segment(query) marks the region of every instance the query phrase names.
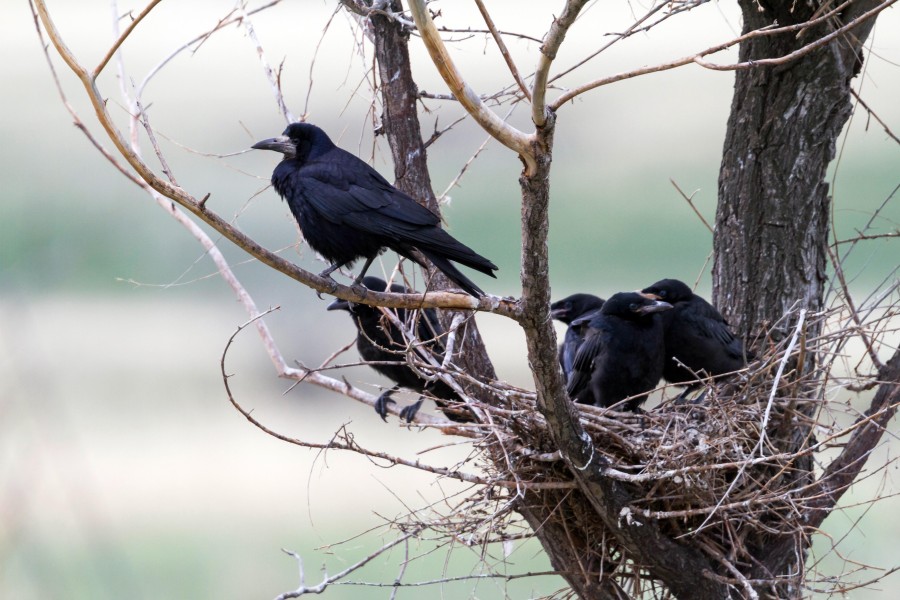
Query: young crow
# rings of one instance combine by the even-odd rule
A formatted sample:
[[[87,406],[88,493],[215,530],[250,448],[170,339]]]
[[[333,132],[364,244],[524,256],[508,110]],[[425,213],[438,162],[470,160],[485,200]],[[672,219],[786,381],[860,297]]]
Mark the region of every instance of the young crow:
[[[483,291],[457,269],[451,260],[493,277],[497,266],[440,229],[438,216],[394,187],[375,170],[356,156],[335,146],[323,130],[308,123],[295,123],[288,126],[283,135],[258,142],[251,148],[272,150],[285,155],[272,174],[272,183],[276,191],[286,200],[309,246],[332,263],[320,276],[325,277],[360,258],[365,258],[365,263],[354,284],[359,284],[374,259],[387,247],[421,265],[422,259],[415,251],[421,253],[458,286],[473,296],[483,295]]]
[[[694,294],[685,283],[674,279],[663,279],[644,289],[640,292],[649,297],[665,301],[673,305],[673,310],[662,315],[665,334],[665,361],[662,375],[669,383],[678,384],[694,381],[700,376],[714,376],[739,370],[745,366],[742,341],[732,333],[722,315],[706,300]]]
[[[563,370],[564,376],[568,379],[571,372],[576,352],[578,347],[584,339],[584,331],[587,326],[587,320],[581,318],[598,311],[604,303],[603,299],[591,294],[577,293],[555,302],[550,305],[552,318],[560,321],[568,326],[563,342],[559,348],[559,362]],[[579,324],[572,326],[572,322],[579,318]]]
[[[650,299],[634,292],[616,293],[606,301],[598,313],[588,317],[583,341],[577,351],[572,370],[567,383],[567,393],[576,402],[604,407],[610,407],[629,397],[641,395],[653,389],[661,377],[663,365],[663,331],[661,319],[656,313],[673,308],[669,303]],[[624,406],[625,410],[635,411],[646,400],[645,396],[629,400]]]
[[[420,343],[430,350],[438,359],[442,359],[444,345],[439,336],[443,333],[434,309],[426,309],[415,314],[403,309],[396,309],[396,315],[399,321],[408,324],[418,339],[407,341],[398,327],[387,318],[379,308],[338,299],[328,306],[328,310],[347,310],[358,330],[357,348],[363,360],[370,363],[375,370],[395,382],[395,386],[381,394],[376,402],[375,411],[386,421],[388,403],[395,402],[390,396],[401,387],[421,393],[427,392],[434,396],[439,407],[443,408],[463,402],[453,389],[440,379],[428,381],[419,376],[406,362],[406,351],[409,343]],[[372,291],[385,292],[387,285],[381,278],[368,276],[363,279],[364,286]],[[422,403],[421,397],[418,402],[403,409],[400,414],[403,419],[411,422]],[[444,414],[451,420],[462,422],[470,420],[447,409]],[[394,283],[389,291],[396,293],[410,293],[409,289]],[[410,323],[410,316],[416,321]]]

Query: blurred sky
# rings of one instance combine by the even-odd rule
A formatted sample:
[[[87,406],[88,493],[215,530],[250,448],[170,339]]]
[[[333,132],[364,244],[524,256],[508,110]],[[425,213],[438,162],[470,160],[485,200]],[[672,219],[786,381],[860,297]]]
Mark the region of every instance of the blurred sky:
[[[270,439],[241,419],[225,399],[218,363],[227,339],[246,318],[194,239],[102,158],[74,126],[53,84],[27,4],[24,0],[0,4],[1,97],[0,340],[0,598],[245,597],[270,597],[296,586],[296,567],[279,548],[303,552],[311,584],[326,561],[332,571],[366,548],[361,542],[331,554],[312,548],[344,539],[404,511],[402,499],[435,498],[441,491],[430,478],[331,453],[326,458]],[[678,183],[710,224],[714,219],[717,175],[734,75],[693,66],[596,89],[560,110],[555,141],[551,235],[551,276],[555,297],[582,290],[606,295],[671,276],[694,282],[708,295],[711,235],[669,181]],[[277,156],[261,151],[223,157],[280,132],[285,126],[247,30],[230,25],[196,49],[178,54],[146,85],[142,101],[179,184],[261,242],[311,270],[323,266],[301,245],[286,206],[265,186]],[[269,65],[280,67],[287,104],[392,178],[384,140],[372,141],[372,96],[365,73],[373,58],[353,19],[334,11],[335,2],[289,2],[251,18]],[[346,422],[359,441],[408,455],[449,440],[380,422],[369,409],[303,385],[295,389],[277,379],[255,336],[247,331],[227,360],[237,394],[265,422],[290,435],[325,442]],[[475,277],[491,294],[518,295],[519,161],[497,143],[489,143],[456,187],[448,190],[443,214],[452,233],[501,266],[498,281]],[[260,307],[281,307],[267,319],[286,358],[313,365],[354,337],[345,315],[324,312],[327,300],[243,257],[225,241],[221,247]],[[833,181],[836,234],[844,238],[863,226],[900,182],[900,147],[860,109],[841,141]],[[119,85],[134,90],[154,67],[230,13],[233,1],[162,2],[123,46],[124,80],[113,62],[98,83],[121,127],[126,125]],[[562,87],[690,54],[736,35],[740,16],[730,3],[711,3],[619,44],[557,83]],[[900,132],[900,39],[896,9],[880,16],[859,85],[866,102],[895,133]],[[92,67],[113,40],[110,3],[52,0],[49,8],[73,53]],[[574,64],[629,25],[647,5],[592,2],[562,48],[555,71]],[[476,90],[487,94],[512,83],[499,55],[483,35],[456,33],[453,56]],[[486,137],[466,120],[428,149],[435,190],[443,193]],[[502,378],[531,387],[520,332],[500,317],[480,316],[480,322]],[[845,548],[851,558],[893,567],[883,554],[900,532],[895,520],[883,520],[898,504],[890,499],[875,507]],[[855,291],[866,295],[897,267],[896,245],[874,242],[857,249],[846,264]],[[498,28],[540,38],[561,1],[523,10],[521,1],[488,2]],[[68,100],[101,143],[110,147],[74,77],[51,51]],[[480,27],[474,3],[440,2],[441,23],[450,28]],[[420,112],[425,132],[453,122],[462,112],[453,102],[427,101]],[[446,92],[417,39],[412,40],[414,70],[420,90]],[[537,42],[511,37],[506,42],[525,76],[537,61]],[[511,570],[545,569],[534,547],[524,547],[510,558]],[[873,234],[897,229],[900,217],[896,198],[873,224]],[[357,367],[345,375],[373,392],[381,379]],[[559,581],[539,581],[516,590],[516,597],[552,591]],[[461,455],[453,449],[428,454],[429,461],[443,465]],[[509,118],[519,128],[529,128],[528,112],[519,107]],[[837,532],[856,518],[852,510],[831,519]],[[328,597],[359,594],[361,590],[337,588]],[[480,588],[479,598],[502,593],[499,587]],[[147,161],[157,168],[150,145],[141,144]],[[144,5],[121,2],[122,14]],[[723,63],[734,60],[734,52],[713,57]]]

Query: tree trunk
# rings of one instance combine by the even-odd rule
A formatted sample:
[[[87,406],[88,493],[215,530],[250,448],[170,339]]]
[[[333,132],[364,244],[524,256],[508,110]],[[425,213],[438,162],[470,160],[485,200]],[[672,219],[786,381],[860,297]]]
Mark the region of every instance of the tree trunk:
[[[408,49],[409,32],[400,24],[381,14],[373,14],[370,19],[379,73],[383,106],[382,123],[383,133],[387,136],[393,157],[396,187],[440,216],[440,209],[431,184],[427,161],[427,152],[423,141],[417,112],[418,92],[411,70]],[[494,368],[473,318],[468,320],[460,329],[454,363],[473,376],[483,380],[496,379]],[[451,287],[449,280],[438,270],[430,268],[431,287],[439,289]],[[445,328],[449,327],[455,313],[451,311],[441,311],[441,321]],[[466,391],[482,400],[487,400],[477,387]],[[402,10],[399,0],[394,0],[391,8],[395,13]]]
[[[797,322],[795,311],[792,318],[783,319],[791,310],[806,309],[812,313],[823,309],[831,200],[825,172],[835,155],[836,141],[851,113],[850,82],[862,66],[862,45],[874,23],[874,18],[796,60],[773,66],[757,66],[737,71],[734,95],[727,129],[719,181],[719,197],[714,238],[713,298],[738,333],[757,354],[763,354],[768,344],[787,337]],[[799,597],[809,537],[766,535],[754,540],[756,564],[750,578],[783,581],[779,588],[763,587],[776,597]],[[835,30],[877,4],[872,0],[852,4],[843,14],[803,31],[747,39],[739,46],[741,63],[785,56]],[[783,26],[807,22],[818,6],[804,3],[775,3],[741,0],[745,33],[776,24]],[[789,438],[782,441],[784,451],[796,451],[809,442],[808,428],[796,426],[796,419]],[[795,464],[797,481],[809,482],[812,478],[811,458]],[[813,414],[814,400],[799,404],[797,410],[807,415]],[[809,356],[798,372],[809,372],[817,357]],[[819,326],[815,321],[807,327],[807,336],[817,335]]]
[[[836,140],[851,113],[850,82],[862,65],[861,46],[875,22],[870,20],[799,59],[785,64],[738,70],[719,179],[719,194],[714,241],[713,295],[715,302],[744,340],[757,340],[792,308],[821,309],[826,278],[827,237],[830,212],[829,186],[825,181],[826,169],[835,155]],[[828,33],[842,23],[831,20],[800,35],[795,32],[748,39],[740,45],[740,62],[784,56]],[[778,23],[783,26],[808,21],[815,7],[804,3],[778,3],[774,6],[754,0],[741,0],[745,33]],[[840,22],[847,22],[878,3],[873,0],[852,5]],[[792,327],[790,321],[776,327],[782,335]]]

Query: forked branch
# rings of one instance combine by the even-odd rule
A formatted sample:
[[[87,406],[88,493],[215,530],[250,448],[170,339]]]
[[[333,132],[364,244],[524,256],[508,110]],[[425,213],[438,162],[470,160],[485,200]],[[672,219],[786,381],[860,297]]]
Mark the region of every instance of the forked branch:
[[[504,121],[486,106],[479,96],[467,83],[451,58],[427,9],[425,0],[410,0],[410,8],[418,30],[435,66],[455,97],[470,115],[489,133],[496,139],[519,155],[525,164],[525,176],[531,176],[536,170],[535,158],[531,146],[534,137],[519,130]]]

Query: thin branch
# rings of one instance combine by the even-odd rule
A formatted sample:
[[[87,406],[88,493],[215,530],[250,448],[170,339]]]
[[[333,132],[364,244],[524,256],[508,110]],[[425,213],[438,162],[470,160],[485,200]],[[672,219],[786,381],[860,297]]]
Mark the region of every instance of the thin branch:
[[[642,24],[658,12],[671,5],[667,2],[662,2],[654,6],[652,6],[646,14],[636,21],[623,32],[616,34],[616,37],[597,50],[574,65],[566,69],[550,78],[549,83],[555,81],[574,71],[588,62],[618,42],[632,35],[638,28]],[[673,13],[670,13],[662,19],[668,18]],[[649,27],[643,29],[648,29]]]
[[[900,138],[892,132],[888,126],[862,99],[856,91],[851,88],[850,93],[867,112],[873,118],[881,125],[887,135],[900,145]]]
[[[533,136],[520,131],[502,120],[492,111],[487,108],[484,103],[466,82],[450,56],[426,7],[425,0],[410,0],[410,9],[423,41],[436,67],[453,94],[464,108],[486,131],[503,144],[520,155],[525,164],[525,173],[527,177],[535,172],[536,166],[531,146]]]
[[[533,84],[532,119],[537,127],[543,127],[547,120],[547,107],[545,101],[550,68],[564,39],[569,28],[574,22],[587,0],[568,0],[561,15],[554,20],[540,49],[540,58],[535,72]]]
[[[881,438],[890,419],[895,415],[900,403],[900,350],[899,348],[881,370],[878,378],[881,383],[867,411],[857,424],[862,423],[861,427],[857,428],[838,457],[831,462],[817,481],[807,496],[818,496],[817,500],[812,501],[806,517],[812,527],[818,526],[830,512],[864,466],[872,450]]]
[[[163,172],[172,184],[180,187],[169,164],[162,152],[158,144],[154,131],[150,125],[149,121],[149,117],[139,100],[135,99],[134,103],[141,122],[146,132],[152,147],[160,163]],[[132,143],[135,150],[137,152],[136,143]],[[205,207],[205,199],[201,202]]]
[[[220,19],[211,29],[187,42],[183,44],[172,52],[159,63],[150,69],[138,86],[135,94],[136,98],[140,99],[145,88],[153,77],[168,63],[184,51],[195,45],[194,52],[198,50],[204,41],[210,38],[213,34],[227,26],[239,21],[241,17],[232,17],[229,15]],[[280,3],[283,0],[272,0],[267,3],[250,10],[245,14],[252,15],[268,9]]]
[[[514,79],[522,92],[528,100],[531,100],[531,94],[526,84],[522,78],[500,34],[497,30],[493,21],[484,5],[483,0],[475,0],[477,6],[492,36]]]
[[[265,53],[256,33],[248,13],[241,7],[236,11],[240,22],[246,31],[248,37],[254,45],[258,57],[275,96],[276,102],[283,116],[288,124],[295,122],[297,120],[286,104],[281,87],[279,74],[278,76],[265,58]]]
[[[407,532],[396,539],[382,546],[364,558],[349,566],[343,570],[333,575],[325,575],[322,580],[318,585],[310,587],[305,586],[303,578],[302,562],[300,568],[300,585],[296,590],[281,594],[274,599],[277,600],[286,600],[296,598],[306,594],[319,594],[325,591],[327,587],[345,577],[349,574],[358,570],[388,550],[419,534],[425,528],[419,528],[412,531]],[[290,552],[286,552],[294,557],[299,561],[299,557],[296,553]]]
[[[673,179],[670,179],[670,182],[688,204],[697,216],[709,231],[711,233],[715,233],[712,227],[696,207],[693,202],[693,193],[689,196],[683,191]]]
[[[438,31],[445,33],[472,33],[483,34],[494,33],[489,30],[470,28],[453,28],[443,26],[438,27]],[[522,33],[497,30],[498,35],[513,37],[541,44],[542,40],[532,36]]]
[[[754,68],[761,66],[769,66],[785,64],[796,60],[827,44],[838,37],[874,18],[882,11],[894,4],[898,0],[886,0],[881,4],[863,14],[837,29],[813,42],[783,56],[774,58],[767,58],[723,65],[719,65],[702,60],[702,54],[692,61],[707,69],[724,71]],[[806,22],[803,27],[809,27],[816,23],[816,19]],[[821,19],[830,18],[832,12]]]
[[[162,0],[151,0],[147,7],[135,18],[118,38],[108,51],[101,61],[91,74],[91,76],[94,80],[100,74],[106,65],[121,45],[133,31],[137,26]],[[43,2],[38,0],[39,9]]]
[[[781,64],[795,60],[829,42],[836,37],[856,27],[875,16],[881,11],[895,3],[898,0],[886,0],[882,4],[871,10],[831,33],[785,56],[769,59],[762,59],[727,65],[718,65],[704,61],[703,57],[720,52],[752,38],[776,35],[797,31],[824,22],[833,17],[850,2],[845,3],[815,19],[799,24],[781,27],[771,26],[752,31],[728,41],[708,48],[698,53],[665,63],[637,69],[588,82],[566,92],[548,106],[554,111],[579,95],[596,88],[620,81],[648,74],[666,71],[693,63],[712,70],[735,70],[752,68],[760,66]]]

